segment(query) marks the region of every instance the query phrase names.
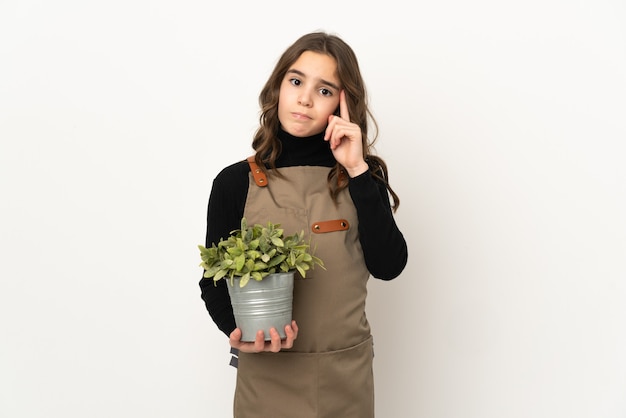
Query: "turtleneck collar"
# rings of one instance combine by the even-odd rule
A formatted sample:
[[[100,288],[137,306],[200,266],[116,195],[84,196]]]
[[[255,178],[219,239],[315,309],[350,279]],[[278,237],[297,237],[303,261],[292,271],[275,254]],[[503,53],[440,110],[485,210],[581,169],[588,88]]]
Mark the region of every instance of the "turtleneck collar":
[[[277,136],[282,146],[282,151],[276,161],[276,167],[301,166],[322,166],[331,167],[335,165],[336,161],[333,155],[328,142],[324,140],[324,131],[318,134],[307,137],[297,137],[290,134],[280,128]]]

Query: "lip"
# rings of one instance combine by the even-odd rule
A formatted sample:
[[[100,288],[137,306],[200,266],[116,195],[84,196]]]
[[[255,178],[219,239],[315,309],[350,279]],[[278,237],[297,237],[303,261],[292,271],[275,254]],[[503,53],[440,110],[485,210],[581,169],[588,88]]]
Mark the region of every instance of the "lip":
[[[310,117],[305,114],[304,114],[297,112],[292,112],[291,114],[294,119],[303,120],[307,120],[311,119]]]

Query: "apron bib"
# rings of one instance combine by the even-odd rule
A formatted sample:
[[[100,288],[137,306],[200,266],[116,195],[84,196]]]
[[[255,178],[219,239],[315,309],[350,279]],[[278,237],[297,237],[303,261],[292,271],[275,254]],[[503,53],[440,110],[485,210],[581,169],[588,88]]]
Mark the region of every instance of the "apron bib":
[[[268,179],[260,178],[252,162],[249,189],[244,214],[249,224],[279,223],[287,236],[303,230],[314,254],[324,261],[326,271],[318,266],[308,271],[305,279],[295,273],[293,317],[298,324],[299,332],[293,348],[276,353],[239,353],[234,408],[235,418],[368,418],[374,416],[373,359],[373,344],[365,311],[365,304],[369,274],[365,264],[358,236],[358,218],[348,190],[344,188],[335,204],[328,193],[327,178],[330,168],[309,166],[288,167],[279,169],[285,178],[270,175]]]

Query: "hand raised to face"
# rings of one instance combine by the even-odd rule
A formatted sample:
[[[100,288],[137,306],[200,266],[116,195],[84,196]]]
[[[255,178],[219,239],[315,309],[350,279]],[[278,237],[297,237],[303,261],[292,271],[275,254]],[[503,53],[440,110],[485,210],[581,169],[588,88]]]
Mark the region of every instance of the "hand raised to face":
[[[364,159],[363,154],[362,132],[359,126],[350,120],[349,110],[345,94],[345,90],[340,91],[339,112],[339,116],[334,115],[330,115],[324,138],[329,144],[335,158],[347,171],[350,177],[355,177],[368,170],[368,166]]]

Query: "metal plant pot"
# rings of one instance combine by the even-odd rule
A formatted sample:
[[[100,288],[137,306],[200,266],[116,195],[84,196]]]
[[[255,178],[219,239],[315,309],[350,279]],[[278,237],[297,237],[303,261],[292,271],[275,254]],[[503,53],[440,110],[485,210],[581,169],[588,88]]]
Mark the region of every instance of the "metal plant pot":
[[[242,341],[255,341],[257,330],[264,330],[265,340],[270,340],[269,329],[274,326],[282,339],[286,337],[284,329],[286,325],[290,324],[292,319],[293,286],[294,272],[270,274],[260,281],[251,279],[243,288],[239,286],[239,279],[234,279],[234,286],[228,285],[229,293],[237,327],[242,331]]]

